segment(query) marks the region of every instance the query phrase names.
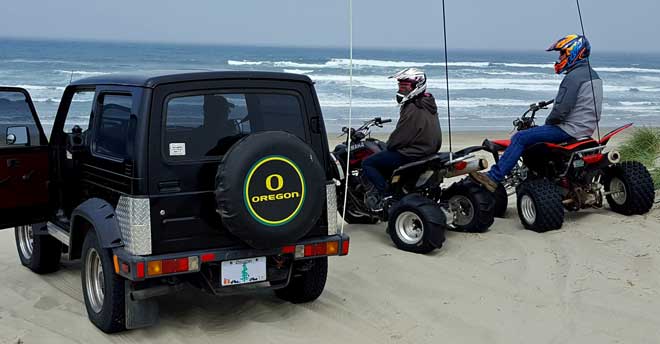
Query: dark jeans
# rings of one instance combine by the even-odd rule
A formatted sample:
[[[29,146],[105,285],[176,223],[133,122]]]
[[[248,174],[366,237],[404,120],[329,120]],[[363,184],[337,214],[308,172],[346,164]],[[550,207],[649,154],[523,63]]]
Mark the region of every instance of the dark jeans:
[[[552,125],[545,125],[535,127],[522,131],[517,132],[512,138],[509,147],[505,150],[498,163],[494,165],[488,173],[489,177],[494,181],[501,182],[517,163],[522,155],[524,149],[536,143],[544,142],[559,143],[570,140],[572,137],[556,126]]]
[[[387,187],[387,182],[386,178],[389,178],[394,170],[399,167],[415,160],[414,158],[407,157],[396,151],[392,151],[386,150],[373,155],[362,162],[364,174],[367,178],[375,187],[379,192],[384,193]]]

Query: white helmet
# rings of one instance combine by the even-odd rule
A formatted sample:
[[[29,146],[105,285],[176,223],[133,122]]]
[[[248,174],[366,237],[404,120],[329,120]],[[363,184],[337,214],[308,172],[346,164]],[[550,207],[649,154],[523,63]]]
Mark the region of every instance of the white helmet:
[[[394,78],[398,81],[401,87],[401,83],[410,83],[411,90],[407,91],[402,90],[399,86],[399,90],[396,95],[396,99],[399,104],[403,104],[407,101],[425,92],[427,87],[426,82],[426,77],[425,73],[421,70],[416,68],[407,68],[389,77],[390,79]]]

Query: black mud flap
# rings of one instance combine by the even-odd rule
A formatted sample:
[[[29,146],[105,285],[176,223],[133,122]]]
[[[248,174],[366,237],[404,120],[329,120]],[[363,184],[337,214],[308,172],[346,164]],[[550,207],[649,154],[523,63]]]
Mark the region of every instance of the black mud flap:
[[[157,300],[154,298],[139,300],[135,299],[132,294],[134,290],[130,281],[125,281],[125,324],[127,329],[134,329],[148,327],[154,325],[158,322],[159,312],[159,308]]]

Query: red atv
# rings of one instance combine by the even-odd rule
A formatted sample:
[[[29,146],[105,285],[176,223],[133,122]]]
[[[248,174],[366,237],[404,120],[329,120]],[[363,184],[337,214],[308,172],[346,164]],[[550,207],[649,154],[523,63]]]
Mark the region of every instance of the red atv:
[[[524,227],[537,232],[542,232],[562,228],[565,210],[574,211],[586,208],[602,208],[604,197],[613,211],[626,215],[645,214],[651,209],[654,199],[654,188],[652,179],[646,167],[637,161],[628,161],[620,162],[620,154],[615,150],[606,150],[606,145],[613,136],[630,127],[631,123],[611,131],[598,141],[588,137],[559,144],[547,143],[539,143],[526,148],[518,164],[506,178],[496,192],[496,216],[502,216],[507,206],[507,189],[516,193],[518,214]],[[515,129],[519,131],[528,129],[535,126],[534,119],[536,112],[552,104],[553,100],[534,104],[518,119],[513,122]],[[492,153],[496,163],[511,140],[486,140],[482,144],[484,149]]]

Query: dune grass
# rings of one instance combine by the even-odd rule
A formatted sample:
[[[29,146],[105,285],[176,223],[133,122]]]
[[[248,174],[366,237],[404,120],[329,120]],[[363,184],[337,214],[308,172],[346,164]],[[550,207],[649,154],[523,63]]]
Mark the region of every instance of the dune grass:
[[[643,163],[649,170],[653,178],[656,189],[660,189],[660,128],[648,127],[644,127],[635,130],[632,134],[619,148],[623,160],[634,160]]]

